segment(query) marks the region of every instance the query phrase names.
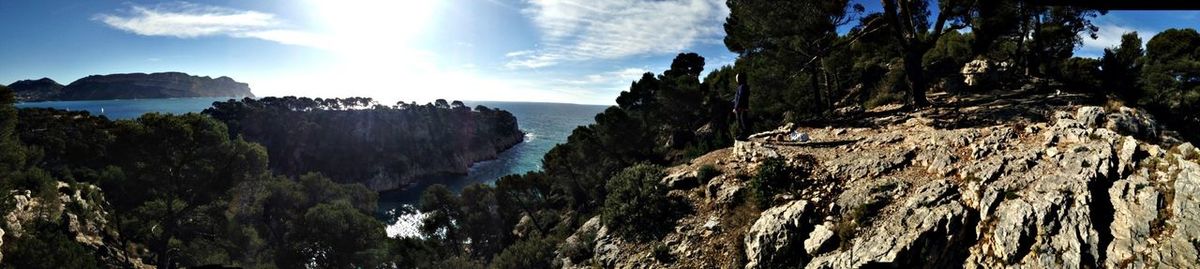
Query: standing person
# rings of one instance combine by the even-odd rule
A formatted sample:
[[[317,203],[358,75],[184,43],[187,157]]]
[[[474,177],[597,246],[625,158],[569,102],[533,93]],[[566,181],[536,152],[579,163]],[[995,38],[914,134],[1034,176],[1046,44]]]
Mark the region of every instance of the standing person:
[[[738,85],[735,94],[733,102],[734,106],[732,111],[735,115],[738,126],[738,133],[736,139],[744,141],[748,139],[747,137],[750,131],[750,127],[748,123],[749,100],[750,90],[746,77],[743,73],[737,73],[735,76],[735,81]]]

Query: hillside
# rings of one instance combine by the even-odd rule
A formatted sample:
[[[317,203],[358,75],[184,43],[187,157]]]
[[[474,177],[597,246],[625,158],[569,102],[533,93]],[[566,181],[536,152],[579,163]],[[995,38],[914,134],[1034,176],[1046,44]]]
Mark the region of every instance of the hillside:
[[[35,80],[22,80],[14,82],[7,86],[15,93],[17,100],[30,101],[40,101],[51,100],[55,98],[61,93],[64,86],[49,78],[42,78]]]
[[[38,80],[24,80],[16,82],[9,86],[16,93],[18,101],[86,100],[137,99],[198,97],[254,97],[248,85],[223,76],[216,78],[204,76],[194,76],[178,72],[164,72],[162,73],[136,73],[86,76],[65,86],[46,78]]]
[[[994,268],[1010,266],[1044,268],[1188,267],[1195,264],[1200,250],[1200,211],[1200,149],[1179,140],[1144,111],[1115,104],[1089,107],[1080,95],[1018,94],[998,98],[991,94],[956,97],[934,96],[935,108],[907,111],[882,109],[842,119],[841,124],[823,128],[794,128],[811,136],[811,143],[778,142],[790,127],[755,135],[749,142],[739,142],[732,148],[720,149],[668,170],[661,184],[688,209],[658,241],[629,241],[613,234],[597,217],[585,223],[563,245],[581,244],[594,255],[567,257],[560,251],[555,261],[570,268],[661,268],[793,268],[856,268],[877,266],[901,268]],[[779,157],[795,172],[766,187],[756,186],[751,177],[773,157]],[[760,213],[747,205],[756,193],[769,193],[768,207]],[[707,181],[697,175],[704,166],[714,166],[721,173]]]

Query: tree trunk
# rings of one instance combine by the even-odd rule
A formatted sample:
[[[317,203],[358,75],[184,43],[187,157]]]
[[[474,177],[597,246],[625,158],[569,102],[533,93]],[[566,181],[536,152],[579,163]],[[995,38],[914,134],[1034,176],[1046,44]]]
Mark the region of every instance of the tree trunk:
[[[909,88],[913,106],[918,107],[924,107],[930,105],[926,97],[927,83],[926,79],[923,73],[922,60],[926,50],[922,47],[916,47],[910,49],[905,53],[904,62],[905,73]]]
[[[818,110],[824,112],[827,110],[824,104],[825,104],[821,88],[819,86],[817,71],[815,68],[809,68],[810,82],[811,87],[816,97],[816,103],[819,105]]]

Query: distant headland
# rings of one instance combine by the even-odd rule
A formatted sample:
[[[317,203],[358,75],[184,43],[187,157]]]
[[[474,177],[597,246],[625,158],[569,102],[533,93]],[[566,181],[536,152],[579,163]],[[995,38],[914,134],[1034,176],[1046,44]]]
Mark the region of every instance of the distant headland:
[[[65,86],[49,78],[43,78],[35,80],[19,80],[7,86],[14,91],[18,102],[51,101],[130,99],[146,99],[192,97],[254,97],[247,83],[238,82],[226,76],[214,78],[206,76],[195,76],[180,72],[163,72],[161,73],[136,73],[101,75],[92,75],[77,80]]]

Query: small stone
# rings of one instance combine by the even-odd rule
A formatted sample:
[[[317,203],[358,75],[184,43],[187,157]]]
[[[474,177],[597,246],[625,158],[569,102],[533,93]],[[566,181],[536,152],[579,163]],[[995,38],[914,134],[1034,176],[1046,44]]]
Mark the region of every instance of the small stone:
[[[720,223],[719,219],[716,216],[712,216],[708,218],[708,219],[703,225],[703,227],[707,230],[715,230],[719,229],[719,225]]]
[[[1047,157],[1056,157],[1059,153],[1059,151],[1057,147],[1049,147],[1046,151]]]
[[[833,226],[829,221],[824,224],[816,226],[810,234],[808,239],[804,241],[804,250],[811,255],[815,255],[822,251],[834,234],[828,227]]]

